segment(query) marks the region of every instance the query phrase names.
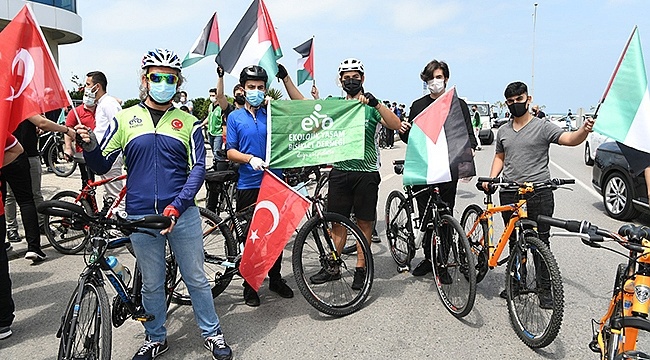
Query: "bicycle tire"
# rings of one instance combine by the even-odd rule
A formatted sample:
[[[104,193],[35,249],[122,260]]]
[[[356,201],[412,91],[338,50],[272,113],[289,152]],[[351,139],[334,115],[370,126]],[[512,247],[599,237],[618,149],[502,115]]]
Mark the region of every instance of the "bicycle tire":
[[[178,265],[176,262],[175,257],[171,252],[166,255],[165,282],[165,294],[166,306],[168,310],[170,305],[174,299],[175,291],[181,281],[180,273],[178,270]]]
[[[397,264],[399,268],[403,268],[409,266],[414,256],[415,252],[414,246],[409,244],[413,242],[413,225],[410,219],[410,215],[407,210],[405,196],[399,190],[394,190],[388,195],[385,206],[386,236],[387,237],[391,254],[393,259]]]
[[[309,304],[322,313],[339,317],[353,313],[362,307],[370,292],[374,274],[373,259],[368,242],[359,228],[349,219],[341,215],[327,212],[321,217],[314,217],[305,223],[295,238],[292,253],[292,262],[294,275],[298,288]],[[340,225],[342,229],[353,236],[344,236],[347,242],[354,241],[365,258],[365,276],[363,280],[363,284],[359,290],[355,290],[351,287],[356,269],[357,259],[356,255],[349,255],[343,254],[338,251],[334,254],[328,253],[329,246],[325,240],[332,233],[334,224]],[[337,268],[340,275],[338,279],[334,276],[331,280],[318,284],[311,283],[309,278],[326,268],[332,273],[336,273]],[[343,248],[345,244],[339,244],[339,248]]]
[[[431,259],[434,259],[433,274],[438,294],[445,308],[455,317],[461,318],[467,315],[473,309],[476,293],[476,267],[474,258],[471,254],[471,247],[463,229],[458,221],[450,215],[445,214],[440,217],[440,221],[435,227],[437,236],[433,236],[434,242],[431,247]]]
[[[87,226],[80,229],[67,218],[44,215],[44,231],[47,239],[54,249],[64,254],[75,254],[82,250],[86,246],[90,239],[91,235]],[[88,214],[93,214],[92,205],[85,199],[81,199],[79,202],[75,200],[80,194],[73,191],[63,191],[54,195],[51,200],[61,200],[70,202],[82,206]]]
[[[71,175],[76,170],[77,164],[73,159],[68,159],[68,158],[64,151],[63,146],[60,142],[64,140],[60,139],[57,139],[57,142],[53,144],[49,147],[47,151],[46,158],[49,159],[49,165],[54,173],[60,177],[67,177]]]
[[[110,310],[108,298],[104,288],[90,283],[84,283],[82,291],[81,300],[79,304],[77,322],[72,329],[73,315],[79,288],[75,289],[65,312],[61,329],[58,359],[63,359],[67,352],[71,355],[67,358],[82,359],[110,360],[111,356],[112,331],[110,317]],[[72,337],[72,348],[67,351],[68,341]]]
[[[227,288],[234,276],[233,272],[226,272],[227,268],[224,264],[226,262],[233,263],[238,254],[238,249],[237,244],[230,230],[215,213],[205,208],[199,207],[202,226],[204,253],[204,268],[208,280],[210,284],[213,298],[215,298]],[[180,282],[173,292],[173,301],[178,304],[183,305],[191,305],[191,300],[184,283]]]
[[[506,287],[508,310],[513,329],[522,342],[531,348],[543,348],[553,342],[559,332],[562,320],[564,307],[564,298],[562,281],[560,271],[556,261],[548,246],[538,238],[531,236],[526,236],[523,242],[519,243],[512,248],[506,271]],[[549,274],[548,285],[549,289],[543,290],[544,284],[539,284],[537,279],[538,267],[543,271],[542,264],[545,264]],[[545,308],[541,308],[542,302],[539,297],[549,290],[550,304],[546,304]]]
[[[467,235],[472,251],[472,253],[475,257],[476,269],[477,273],[476,278],[477,283],[481,282],[484,278],[489,270],[488,265],[489,254],[488,253],[488,248],[485,243],[488,238],[489,231],[487,223],[481,221],[475,230],[470,234],[475,222],[483,212],[483,209],[474,203],[466,207],[461,217],[461,225]]]

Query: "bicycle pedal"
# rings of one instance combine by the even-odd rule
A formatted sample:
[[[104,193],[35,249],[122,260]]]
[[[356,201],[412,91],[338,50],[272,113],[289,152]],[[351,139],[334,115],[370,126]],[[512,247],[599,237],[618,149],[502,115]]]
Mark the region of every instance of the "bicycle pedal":
[[[592,352],[601,354],[601,350],[598,343],[597,336],[587,345]]]
[[[410,271],[410,267],[409,265],[399,266],[398,264],[397,269],[398,273],[408,272]]]
[[[141,322],[146,322],[151,321],[155,319],[155,316],[150,314],[146,314],[146,313],[144,314],[135,314],[131,317],[135,320]]]

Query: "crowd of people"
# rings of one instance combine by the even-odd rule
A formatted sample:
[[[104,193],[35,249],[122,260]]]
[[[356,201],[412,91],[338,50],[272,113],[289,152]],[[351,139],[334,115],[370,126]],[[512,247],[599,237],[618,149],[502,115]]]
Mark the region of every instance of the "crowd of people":
[[[132,359],[152,359],[168,350],[164,288],[165,268],[165,242],[169,243],[176,257],[182,277],[189,291],[196,321],[208,350],[214,359],[231,359],[232,351],[225,340],[203,267],[203,247],[200,220],[195,198],[203,183],[207,166],[202,128],[206,127],[214,159],[240,163],[236,197],[237,211],[255,204],[260,188],[267,152],[267,82],[272,75],[280,80],[292,101],[305,99],[281,64],[277,74],[268,74],[264,68],[254,64],[244,68],[232,93],[234,102],[230,103],[224,91],[223,68],[217,64],[217,86],[209,90],[210,108],[205,120],[192,116],[193,105],[186,92],[181,90],[184,80],[180,58],[172,50],[154,49],[145,54],[140,65],[140,104],[124,109],[107,92],[108,82],[104,73],[93,71],[87,74],[82,104],[68,114],[65,126],[34,115],[6,142],[1,184],[8,184],[21,210],[29,249],[25,257],[38,263],[47,257],[40,248],[40,238],[35,204],[43,200],[40,191],[40,163],[33,151],[36,128],[65,133],[68,156],[83,156],[86,165],[82,170],[82,181],[96,176],[113,177],[126,169],[126,211],[132,219],[158,213],[170,217],[173,224],[154,236],[137,233],[130,237],[143,277],[142,301],[146,311],[156,317],[153,321],[144,322],[145,340]],[[378,134],[383,127],[386,148],[392,149],[396,131],[403,142],[408,143],[412,120],[445,93],[450,77],[450,68],[444,61],[432,60],[418,74],[430,92],[413,102],[407,114],[405,104],[380,100],[363,86],[367,75],[360,59],[346,58],[335,71],[346,96],[326,98],[361,102],[365,106],[364,158],[333,163],[329,179],[328,210],[349,217],[353,211],[357,224],[370,244],[377,216],[378,190],[381,183]],[[543,112],[531,107],[533,99],[522,82],[514,82],[507,85],[503,96],[513,118],[498,130],[490,177],[501,175],[512,181],[543,181],[550,178],[548,149],[551,143],[572,146],[580,144],[592,130],[594,122],[588,118],[577,131],[567,131],[541,120]],[[14,309],[5,250],[0,252],[0,339],[10,336]],[[480,115],[459,98],[467,136],[472,150],[480,150],[477,131],[480,127]],[[414,186],[415,191],[427,187],[438,187],[443,200],[453,209],[458,185],[458,169],[451,169],[452,180],[444,183]],[[269,272],[269,289],[284,298],[293,298],[293,291],[280,275],[282,255]],[[539,195],[527,204],[530,216],[553,213],[553,194],[549,191]],[[0,240],[4,248],[6,228],[8,241],[16,241],[15,228],[9,226],[11,209],[9,199],[3,192],[3,199],[7,199],[6,216],[0,216]],[[422,276],[432,272],[430,243],[424,242],[425,259],[414,268],[413,276]],[[360,289],[365,275],[365,258],[358,254],[352,289]],[[246,306],[260,306],[261,299],[253,288],[244,281],[243,296]],[[340,274],[323,270],[308,278],[313,284],[321,284],[340,278]],[[344,244],[345,228],[334,228],[332,235],[336,244]],[[548,244],[548,227],[539,226],[540,237]],[[500,201],[510,203],[515,195],[503,191]],[[116,184],[105,196],[116,196],[123,184]],[[418,212],[423,213],[426,202],[418,198]],[[313,86],[311,96],[318,99],[318,90]],[[269,169],[280,176],[282,169]]]

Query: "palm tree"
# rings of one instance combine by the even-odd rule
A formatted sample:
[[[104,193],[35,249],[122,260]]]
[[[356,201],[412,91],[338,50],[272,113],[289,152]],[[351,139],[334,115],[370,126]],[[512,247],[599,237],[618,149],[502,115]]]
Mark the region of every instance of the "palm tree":
[[[269,88],[267,95],[268,96],[275,100],[279,100],[283,98],[284,95],[281,90],[274,88]]]

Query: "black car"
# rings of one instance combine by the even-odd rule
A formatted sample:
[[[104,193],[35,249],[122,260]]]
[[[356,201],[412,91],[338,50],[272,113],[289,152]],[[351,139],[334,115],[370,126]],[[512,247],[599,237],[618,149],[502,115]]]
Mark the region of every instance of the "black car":
[[[610,217],[620,220],[629,220],[639,215],[639,212],[650,213],[650,208],[648,203],[646,183],[642,172],[636,176],[632,170],[627,160],[623,155],[617,142],[605,142],[597,149],[594,161],[592,176],[592,185],[603,196],[603,203],[607,213]]]

